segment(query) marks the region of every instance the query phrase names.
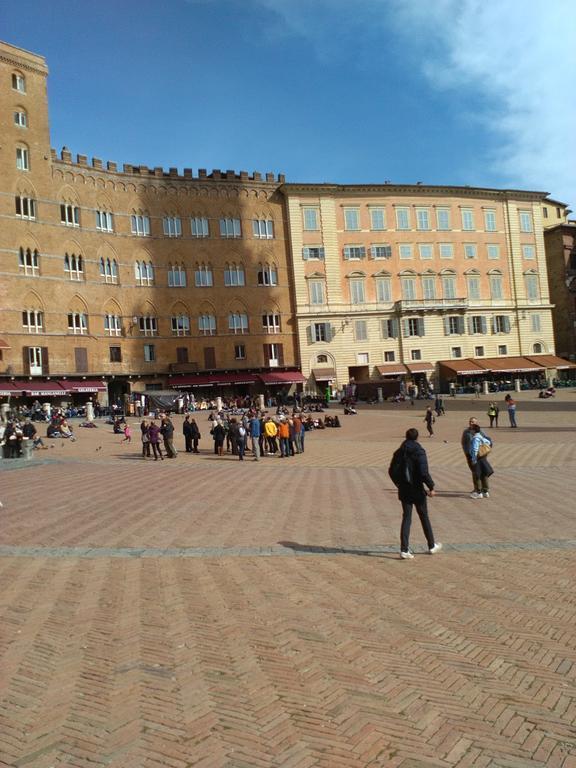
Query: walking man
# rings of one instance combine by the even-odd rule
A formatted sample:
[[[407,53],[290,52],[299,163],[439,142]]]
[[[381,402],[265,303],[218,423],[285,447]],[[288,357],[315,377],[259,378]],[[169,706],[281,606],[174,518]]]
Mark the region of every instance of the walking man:
[[[250,420],[248,425],[250,438],[251,438],[251,448],[254,461],[259,461],[260,457],[261,421],[256,413],[255,413]]]
[[[429,473],[427,458],[425,450],[417,441],[418,433],[417,429],[411,428],[406,431],[406,439],[393,455],[389,470],[389,475],[398,489],[398,497],[401,502],[403,512],[401,528],[401,541],[400,558],[405,559],[414,559],[413,555],[409,548],[409,540],[413,507],[415,506],[426,538],[429,554],[435,554],[441,550],[442,546],[440,542],[436,543],[428,514],[427,503],[427,497],[435,496],[434,483]]]
[[[472,458],[472,444],[476,433],[475,428],[478,424],[478,419],[471,417],[468,423],[468,427],[463,431],[461,439],[461,444],[468,466],[472,475],[473,484],[473,488],[471,496],[474,498],[478,498],[482,493],[481,484],[478,479]]]

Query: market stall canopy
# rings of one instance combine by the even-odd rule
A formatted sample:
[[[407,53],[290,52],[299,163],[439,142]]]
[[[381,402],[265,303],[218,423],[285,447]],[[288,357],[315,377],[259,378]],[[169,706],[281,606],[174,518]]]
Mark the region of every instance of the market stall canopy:
[[[39,397],[43,396],[46,397],[61,396],[69,393],[69,388],[56,381],[41,381],[17,380],[12,382],[14,386],[28,396]]]
[[[434,371],[434,364],[427,362],[421,361],[415,362],[406,363],[406,367],[412,375],[423,373],[428,373]]]
[[[500,358],[482,358],[481,365],[494,373],[534,372],[542,372],[546,367],[525,357],[504,357]]]
[[[264,385],[285,385],[297,383],[302,383],[306,381],[306,379],[298,370],[293,372],[279,372],[259,373],[258,377]]]
[[[377,366],[377,370],[382,377],[391,376],[406,375],[407,371],[406,366],[401,363],[393,363]]]
[[[576,364],[568,360],[552,355],[535,355],[526,359],[543,366],[548,369],[576,369]]]
[[[453,359],[447,360],[439,361],[439,365],[448,370],[454,375],[461,375],[465,376],[483,374],[489,372],[489,369],[483,366],[480,362],[470,359]]]
[[[334,368],[318,368],[316,369],[312,369],[312,373],[316,381],[327,381],[332,380],[336,378],[336,373]]]
[[[0,396],[18,396],[22,394],[22,390],[14,386],[13,382],[0,382]]]
[[[69,390],[72,394],[77,393],[94,393],[108,390],[107,389],[106,383],[100,380],[59,380],[58,384],[64,388]]]

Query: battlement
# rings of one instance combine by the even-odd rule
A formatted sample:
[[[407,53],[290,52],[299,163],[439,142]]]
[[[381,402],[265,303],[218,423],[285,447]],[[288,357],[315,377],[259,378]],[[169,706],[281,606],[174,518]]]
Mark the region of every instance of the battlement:
[[[151,179],[165,179],[185,181],[202,181],[211,180],[218,181],[249,182],[279,184],[285,184],[285,175],[268,172],[264,174],[255,171],[251,174],[246,171],[241,171],[213,169],[210,173],[205,169],[198,169],[196,176],[192,168],[184,168],[181,174],[178,169],[173,167],[166,170],[161,167],[150,168],[144,165],[123,164],[122,169],[119,171],[117,162],[107,161],[105,165],[101,159],[93,157],[89,163],[87,155],[77,154],[75,162],[68,147],[63,147],[59,156],[55,149],[51,148],[51,160],[56,163],[61,163],[84,170],[89,169],[127,176]]]

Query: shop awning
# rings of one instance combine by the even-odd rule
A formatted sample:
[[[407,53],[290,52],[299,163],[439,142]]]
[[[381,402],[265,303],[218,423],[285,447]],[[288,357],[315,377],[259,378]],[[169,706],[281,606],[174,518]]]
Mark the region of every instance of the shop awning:
[[[434,371],[434,364],[427,362],[420,361],[414,362],[406,363],[406,367],[412,375],[423,373],[428,373]]]
[[[377,366],[377,370],[382,377],[404,375],[408,372],[406,366],[400,363],[393,363]]]
[[[18,380],[13,382],[14,386],[28,396],[38,397],[43,396],[48,397],[68,394],[69,390],[67,387],[61,386],[59,382],[55,381]]]
[[[502,357],[500,358],[484,358],[480,364],[495,373],[534,372],[542,372],[546,367],[529,359],[522,357]]]
[[[65,389],[68,389],[72,394],[77,393],[93,393],[107,390],[106,383],[101,380],[59,380],[58,384]]]
[[[18,396],[22,394],[22,390],[14,386],[13,382],[0,382],[0,396]]]
[[[299,371],[292,372],[270,372],[257,374],[263,384],[268,385],[287,385],[297,383],[302,383],[306,381],[306,379]]]
[[[454,375],[458,375],[467,376],[487,373],[490,370],[480,362],[470,359],[452,359],[450,360],[439,361],[439,365],[448,370]]]
[[[1,338],[0,339],[0,348],[1,350],[6,349],[11,349],[10,345],[8,343],[5,339]]]
[[[332,380],[336,378],[336,374],[335,369],[331,368],[320,368],[316,369],[312,369],[312,373],[316,381],[328,381]]]
[[[200,374],[192,376],[173,377],[169,381],[170,386],[178,389],[182,388],[199,387],[212,387],[229,385],[252,384],[257,381],[257,375],[249,373],[236,372],[234,373]]]
[[[552,355],[535,355],[526,359],[543,366],[548,369],[556,369],[560,370],[565,369],[572,369],[576,368],[576,364],[568,360]]]

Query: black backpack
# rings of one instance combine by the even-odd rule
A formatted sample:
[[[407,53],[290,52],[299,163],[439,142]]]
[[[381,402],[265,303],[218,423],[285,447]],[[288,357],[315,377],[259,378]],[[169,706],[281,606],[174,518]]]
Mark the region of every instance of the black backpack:
[[[405,447],[403,445],[394,452],[389,468],[388,473],[392,481],[396,487],[412,483],[413,472],[412,467],[412,462]]]

